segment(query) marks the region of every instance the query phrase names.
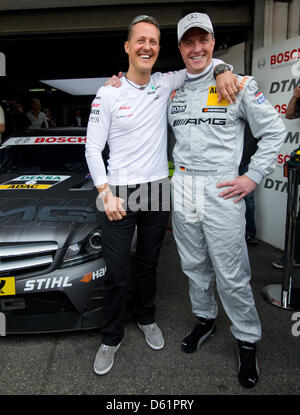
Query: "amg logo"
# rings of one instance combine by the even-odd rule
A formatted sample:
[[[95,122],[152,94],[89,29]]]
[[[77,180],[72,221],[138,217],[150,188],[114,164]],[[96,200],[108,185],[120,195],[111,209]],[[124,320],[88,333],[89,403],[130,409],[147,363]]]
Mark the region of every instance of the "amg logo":
[[[210,125],[225,125],[226,123],[226,119],[218,118],[208,118],[204,119],[200,118],[186,118],[184,119],[180,119],[174,120],[173,125],[174,126],[178,126],[190,124],[196,125],[200,125],[202,123],[206,123]]]

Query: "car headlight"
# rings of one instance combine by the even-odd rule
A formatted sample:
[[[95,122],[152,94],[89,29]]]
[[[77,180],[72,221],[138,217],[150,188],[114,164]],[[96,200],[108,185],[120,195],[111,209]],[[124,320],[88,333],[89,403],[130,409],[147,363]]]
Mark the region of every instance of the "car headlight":
[[[100,229],[96,229],[86,238],[83,241],[70,245],[67,249],[62,261],[60,268],[64,268],[84,263],[90,261],[99,257],[102,251],[102,234]]]

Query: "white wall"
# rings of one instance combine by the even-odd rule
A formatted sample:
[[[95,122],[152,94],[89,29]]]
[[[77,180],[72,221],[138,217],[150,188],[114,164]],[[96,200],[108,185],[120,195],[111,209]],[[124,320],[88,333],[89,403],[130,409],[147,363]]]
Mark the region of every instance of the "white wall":
[[[258,82],[266,97],[281,114],[287,129],[287,137],[280,154],[275,172],[263,180],[256,190],[255,194],[256,200],[256,215],[257,237],[262,240],[280,249],[284,249],[287,194],[286,189],[287,179],[283,177],[283,161],[288,158],[292,151],[300,146],[300,119],[294,120],[289,120],[285,119],[285,115],[286,107],[292,96],[294,88],[300,80],[300,36],[283,41],[279,43],[254,50],[252,73]]]
[[[233,66],[234,70],[233,68],[234,73],[239,74],[244,74],[245,72],[245,61],[244,57],[245,51],[245,42],[238,44],[231,47],[230,48],[218,51],[215,55],[216,58],[221,59],[225,62],[229,63]]]

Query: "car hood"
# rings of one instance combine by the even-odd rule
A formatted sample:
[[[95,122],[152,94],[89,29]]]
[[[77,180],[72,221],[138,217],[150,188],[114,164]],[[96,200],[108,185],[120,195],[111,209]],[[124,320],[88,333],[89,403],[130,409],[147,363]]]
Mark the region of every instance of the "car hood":
[[[90,177],[85,174],[23,174],[18,173],[1,175],[0,180],[0,244],[45,241],[56,241],[59,248],[81,241],[94,229],[101,224],[101,215],[96,206],[96,200],[97,192]]]

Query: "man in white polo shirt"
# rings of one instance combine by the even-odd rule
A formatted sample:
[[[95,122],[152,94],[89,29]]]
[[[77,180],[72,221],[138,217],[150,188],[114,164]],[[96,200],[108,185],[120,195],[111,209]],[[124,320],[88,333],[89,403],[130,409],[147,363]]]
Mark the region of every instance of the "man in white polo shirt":
[[[129,58],[129,70],[121,79],[121,88],[114,88],[110,86],[100,88],[93,102],[88,125],[86,149],[86,157],[92,178],[102,200],[105,212],[102,231],[103,252],[107,267],[104,297],[104,309],[105,325],[101,328],[102,336],[102,343],[95,357],[94,370],[96,374],[102,375],[108,372],[113,365],[115,353],[119,347],[124,334],[122,322],[124,317],[126,294],[130,270],[130,248],[135,229],[137,227],[136,269],[134,283],[133,312],[136,318],[138,326],[144,334],[147,343],[153,350],[161,350],[164,345],[164,338],[155,321],[155,306],[156,272],[160,250],[168,220],[169,210],[169,191],[167,149],[167,102],[171,92],[183,84],[187,70],[163,74],[159,73],[150,74],[159,52],[160,31],[157,20],[148,16],[138,16],[130,24],[125,50]],[[107,174],[101,154],[107,142],[109,149],[108,172]],[[220,77],[233,77],[229,90],[233,94],[238,91],[232,74],[224,73]]]

